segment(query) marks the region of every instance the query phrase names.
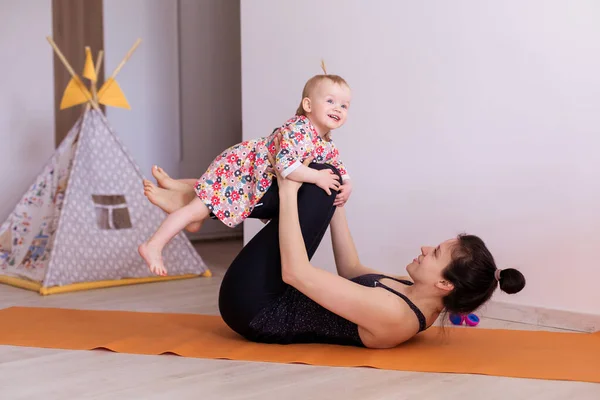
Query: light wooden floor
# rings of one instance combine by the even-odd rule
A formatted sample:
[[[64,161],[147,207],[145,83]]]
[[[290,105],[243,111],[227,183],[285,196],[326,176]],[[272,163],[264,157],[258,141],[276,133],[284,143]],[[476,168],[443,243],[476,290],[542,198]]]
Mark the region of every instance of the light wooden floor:
[[[361,368],[339,368],[195,359],[172,356],[143,356],[111,353],[106,351],[71,351],[0,346],[0,400],[30,399],[241,399],[451,399],[544,399],[600,400],[600,384],[505,378],[474,375],[420,373],[390,371]],[[240,241],[198,243],[197,248],[214,273],[214,278],[140,285],[42,297],[32,292],[0,285],[0,308],[15,306],[61,307],[68,308],[218,314],[217,295],[220,280],[228,264],[241,248]],[[482,318],[481,326],[493,328],[542,329],[538,327]]]

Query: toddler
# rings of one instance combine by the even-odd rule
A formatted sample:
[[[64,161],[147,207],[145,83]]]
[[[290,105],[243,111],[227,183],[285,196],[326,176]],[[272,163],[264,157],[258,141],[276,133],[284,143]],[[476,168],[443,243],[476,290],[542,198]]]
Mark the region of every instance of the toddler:
[[[351,91],[344,78],[324,73],[307,81],[303,90],[301,102],[294,116],[266,137],[245,141],[227,149],[215,158],[206,171],[194,184],[195,197],[189,203],[171,213],[148,241],[139,246],[139,252],[154,274],[166,275],[161,253],[165,245],[178,233],[187,226],[189,231],[199,230],[206,218],[215,218],[234,228],[247,218],[264,218],[260,214],[261,201],[270,190],[275,175],[270,168],[276,168],[282,177],[300,182],[313,183],[331,195],[331,189],[339,191],[334,205],[343,206],[349,198],[352,188],[348,172],[331,137],[331,132],[343,126],[346,121],[351,99]],[[337,168],[342,178],[342,183],[330,169],[316,170],[304,165],[303,161],[310,157],[317,163],[327,163]],[[279,138],[279,151],[275,151],[274,138]],[[268,161],[269,153],[275,161],[274,166]],[[169,212],[167,207],[160,207]]]

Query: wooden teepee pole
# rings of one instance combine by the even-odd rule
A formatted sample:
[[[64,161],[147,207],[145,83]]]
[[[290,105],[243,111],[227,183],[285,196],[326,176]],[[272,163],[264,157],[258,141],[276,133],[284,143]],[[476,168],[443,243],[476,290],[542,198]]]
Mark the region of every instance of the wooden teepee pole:
[[[58,47],[49,35],[47,39],[59,58],[73,78],[82,83],[80,78],[75,72]],[[98,112],[102,113],[98,105],[90,95],[84,91],[82,91],[87,100],[92,106]]]
[[[137,48],[141,42],[141,38],[138,38],[134,44],[130,49],[121,62],[116,68],[113,72],[109,78],[110,79],[115,79],[117,75],[131,56],[132,56],[133,53]]]
[[[123,59],[113,72],[110,77],[106,80],[101,90],[107,90],[110,85],[114,82],[117,75],[124,66],[125,64],[132,55],[142,41],[139,37],[134,44],[127,53]],[[106,88],[104,88],[104,85],[106,85]]]
[[[95,67],[94,66],[97,77],[99,75],[99,71],[102,63],[103,51],[104,50],[99,50],[97,59]],[[97,82],[96,81],[92,82],[91,81],[92,94],[95,102],[98,103],[97,88]]]
[[[102,64],[103,58],[103,50],[99,50],[96,63],[95,70],[96,68],[96,73],[98,74]]]

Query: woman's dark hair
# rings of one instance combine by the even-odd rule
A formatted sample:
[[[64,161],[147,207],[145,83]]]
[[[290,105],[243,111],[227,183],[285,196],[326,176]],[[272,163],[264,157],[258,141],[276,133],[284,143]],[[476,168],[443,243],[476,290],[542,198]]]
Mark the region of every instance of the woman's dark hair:
[[[524,277],[518,270],[511,268],[499,271],[499,282],[496,278],[497,270],[494,258],[482,240],[478,236],[462,234],[458,236],[458,241],[452,249],[452,260],[443,273],[443,277],[454,285],[454,289],[442,300],[446,311],[452,313],[460,313],[464,314],[473,312],[491,298],[493,293],[499,284],[501,290],[509,294],[513,294],[522,290],[527,282]]]

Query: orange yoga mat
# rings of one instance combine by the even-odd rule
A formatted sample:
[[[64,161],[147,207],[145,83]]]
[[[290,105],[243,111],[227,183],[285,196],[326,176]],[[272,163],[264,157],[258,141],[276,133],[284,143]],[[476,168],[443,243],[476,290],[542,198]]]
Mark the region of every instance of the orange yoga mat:
[[[155,355],[168,353],[186,357],[284,363],[298,363],[326,366],[361,367],[409,371],[478,374],[512,377],[595,382],[600,383],[600,333],[567,333],[446,327],[444,333],[438,328],[431,328],[406,344],[393,349],[377,350],[322,344],[278,345],[249,342],[241,338],[227,327],[220,317],[203,315],[81,310],[48,308],[11,307],[0,311],[0,345],[6,345],[79,350],[106,349],[120,353]]]

